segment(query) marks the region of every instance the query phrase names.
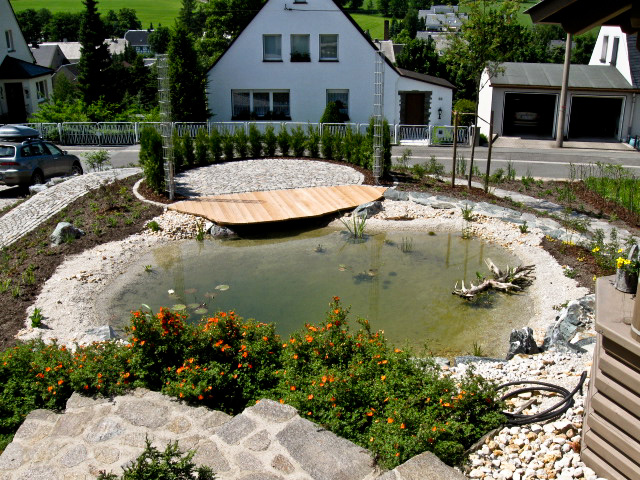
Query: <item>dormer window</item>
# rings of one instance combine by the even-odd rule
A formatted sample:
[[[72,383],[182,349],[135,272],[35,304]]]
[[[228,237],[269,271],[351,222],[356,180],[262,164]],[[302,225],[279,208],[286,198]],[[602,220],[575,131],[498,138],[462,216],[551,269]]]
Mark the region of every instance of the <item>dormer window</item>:
[[[291,62],[310,62],[310,35],[292,34],[291,37]]]
[[[281,42],[281,35],[277,34],[278,35],[263,35],[263,61],[282,61]]]

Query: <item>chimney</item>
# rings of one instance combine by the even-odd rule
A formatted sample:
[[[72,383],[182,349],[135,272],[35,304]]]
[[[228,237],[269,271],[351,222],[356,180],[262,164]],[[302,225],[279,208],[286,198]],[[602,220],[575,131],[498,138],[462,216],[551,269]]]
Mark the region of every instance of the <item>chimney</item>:
[[[384,33],[383,40],[387,41],[390,40],[389,29],[389,22],[388,20],[384,20]]]

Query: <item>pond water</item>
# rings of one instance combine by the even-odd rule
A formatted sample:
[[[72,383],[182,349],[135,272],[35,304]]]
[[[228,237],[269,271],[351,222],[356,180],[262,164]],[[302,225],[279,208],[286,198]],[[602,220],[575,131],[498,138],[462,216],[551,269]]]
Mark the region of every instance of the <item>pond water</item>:
[[[477,342],[486,354],[501,355],[506,352],[509,332],[525,324],[531,301],[526,295],[487,294],[480,302],[471,303],[450,294],[457,280],[475,281],[477,272],[489,275],[483,260],[488,257],[501,267],[520,263],[509,251],[476,239],[464,239],[456,233],[388,232],[368,235],[366,241],[358,243],[348,239],[345,233],[328,227],[283,238],[191,241],[179,242],[155,249],[144,257],[113,285],[99,302],[113,314],[111,322],[115,327],[128,324],[129,312],[147,304],[156,312],[160,306],[184,308],[193,320],[223,310],[235,310],[240,316],[275,323],[279,334],[286,335],[308,323],[321,322],[333,296],[340,296],[344,306],[351,306],[351,318],[366,317],[375,330],[384,330],[388,339],[396,345],[409,344],[420,352],[426,344],[427,350],[444,356],[471,352],[473,342]]]

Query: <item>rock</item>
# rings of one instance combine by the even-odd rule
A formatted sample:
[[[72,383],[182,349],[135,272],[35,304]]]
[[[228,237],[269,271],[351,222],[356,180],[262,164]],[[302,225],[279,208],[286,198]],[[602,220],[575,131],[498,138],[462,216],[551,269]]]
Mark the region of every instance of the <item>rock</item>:
[[[568,344],[578,331],[583,330],[593,322],[594,306],[594,302],[593,295],[588,295],[578,300],[575,300],[569,303],[566,308],[561,311],[557,318],[555,323],[548,328],[543,342],[542,349],[544,352],[559,342],[564,348]],[[582,344],[576,347],[581,348]]]
[[[85,331],[86,335],[97,337],[98,341],[103,341],[120,338],[119,336],[110,325],[103,325],[103,326],[92,328]]]
[[[467,355],[465,356],[459,356],[454,358],[454,366],[462,365],[466,364],[475,363],[494,363],[498,362],[501,363],[505,360],[496,358],[484,357],[480,357]]]
[[[384,193],[384,197],[386,200],[401,201],[406,201],[410,198],[408,193],[403,191],[399,191],[394,188],[388,188]]]
[[[211,225],[208,229],[207,226],[208,222],[205,226],[205,231],[208,231],[210,235],[216,238],[223,238],[236,236],[236,233],[232,230],[226,227],[217,225],[212,223],[209,225]]]
[[[57,246],[63,243],[69,239],[76,239],[80,237],[86,235],[84,231],[75,227],[71,223],[65,222],[61,222],[57,224],[57,225],[53,233],[51,234],[50,239],[53,246]]]
[[[533,336],[533,331],[530,327],[526,327],[519,330],[512,330],[510,337],[510,347],[506,357],[508,361],[517,354],[523,353],[524,354],[532,354],[539,353],[539,349]]]
[[[451,204],[452,203],[440,202],[434,202],[429,204],[430,207],[434,209],[451,209],[455,208],[455,205]]]
[[[382,210],[382,201],[374,201],[363,204],[359,206],[353,211],[352,215],[360,217],[370,218]]]
[[[37,185],[33,185],[29,186],[29,193],[32,194],[36,194],[47,190],[47,185],[43,184],[35,184]]]

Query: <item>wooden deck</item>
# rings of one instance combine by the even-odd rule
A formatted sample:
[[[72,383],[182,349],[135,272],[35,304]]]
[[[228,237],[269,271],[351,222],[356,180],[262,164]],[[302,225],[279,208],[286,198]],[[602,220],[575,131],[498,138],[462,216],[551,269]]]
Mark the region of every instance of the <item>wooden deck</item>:
[[[381,198],[386,188],[363,185],[349,185],[345,186],[321,187],[252,192],[204,197],[170,204],[169,209],[206,218],[220,225],[244,225],[316,217],[343,210],[354,208],[361,204],[373,201]]]

